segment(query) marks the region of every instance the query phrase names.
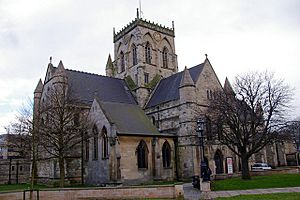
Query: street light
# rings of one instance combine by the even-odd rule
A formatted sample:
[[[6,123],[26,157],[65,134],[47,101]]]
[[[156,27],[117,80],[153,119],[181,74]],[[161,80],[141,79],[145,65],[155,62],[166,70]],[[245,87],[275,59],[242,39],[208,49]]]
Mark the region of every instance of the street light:
[[[210,175],[207,164],[204,160],[204,133],[203,135],[204,131],[205,120],[201,118],[200,117],[197,121],[197,130],[196,130],[202,152],[201,157],[201,174],[202,182],[210,181]]]

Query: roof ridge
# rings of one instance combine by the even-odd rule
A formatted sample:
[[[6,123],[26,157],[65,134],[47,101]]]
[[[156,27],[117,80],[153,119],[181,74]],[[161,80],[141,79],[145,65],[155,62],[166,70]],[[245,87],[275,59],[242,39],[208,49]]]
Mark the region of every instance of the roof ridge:
[[[184,71],[181,71],[168,77],[161,79],[158,86],[156,88],[153,92],[150,99],[145,107],[146,108],[152,107],[157,105],[171,101],[173,101],[179,98],[179,88],[182,78]],[[187,69],[189,73],[191,76],[193,83],[197,82],[199,76],[202,72],[205,63],[201,63],[199,64],[188,69]]]
[[[123,79],[114,77],[110,77],[105,75],[98,74],[90,72],[83,71],[71,69],[65,69],[68,71],[77,72],[81,73],[86,74],[97,76],[108,78],[120,80],[125,80]]]
[[[178,75],[184,72],[184,71],[185,70],[181,71],[171,75],[172,76],[170,76],[160,79],[163,80],[167,79],[176,75]],[[205,62],[201,63],[192,67],[186,69],[189,70],[190,70],[204,64],[204,63]]]

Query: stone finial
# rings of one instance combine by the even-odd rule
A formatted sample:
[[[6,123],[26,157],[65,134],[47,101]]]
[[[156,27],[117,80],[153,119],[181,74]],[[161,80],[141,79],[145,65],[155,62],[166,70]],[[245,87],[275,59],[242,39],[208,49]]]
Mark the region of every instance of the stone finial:
[[[66,71],[63,64],[61,60],[60,61],[58,65],[56,72],[55,70],[55,75],[63,76],[66,77],[67,75],[66,76]]]
[[[65,69],[63,64],[61,59],[58,66],[58,69],[63,70]]]
[[[106,75],[110,77],[114,77],[115,73],[115,69],[111,58],[111,55],[109,54],[106,65]]]
[[[174,21],[172,21],[172,29],[175,30]]]
[[[52,56],[50,56],[48,65],[48,69],[49,67],[52,72],[53,69],[52,60]]]
[[[110,53],[107,60],[106,69],[111,69],[113,67],[112,58],[111,60],[111,56]]]
[[[41,79],[40,79],[34,91],[34,93],[41,93],[43,89],[43,84]]]
[[[182,77],[180,84],[180,88],[183,87],[189,86],[193,86],[193,87],[195,86],[194,82],[191,77],[189,70],[188,71],[187,66],[185,66],[185,68],[183,72]]]
[[[206,59],[208,59],[208,54],[205,54]]]
[[[137,7],[137,19],[139,19],[139,9]]]

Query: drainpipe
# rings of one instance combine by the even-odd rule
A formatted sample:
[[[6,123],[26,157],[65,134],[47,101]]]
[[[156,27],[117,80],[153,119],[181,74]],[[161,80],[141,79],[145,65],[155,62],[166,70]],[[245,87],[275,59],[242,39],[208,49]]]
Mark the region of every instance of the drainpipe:
[[[12,162],[12,158],[9,158],[9,177],[8,184],[11,184],[11,172]]]
[[[177,137],[173,139],[175,148],[174,150],[175,150],[174,156],[175,158],[174,157],[175,168],[175,172],[176,180],[179,181],[179,173],[178,169],[179,171],[178,166],[178,139]]]
[[[16,184],[20,183],[19,182],[19,162],[17,159],[16,166]]]

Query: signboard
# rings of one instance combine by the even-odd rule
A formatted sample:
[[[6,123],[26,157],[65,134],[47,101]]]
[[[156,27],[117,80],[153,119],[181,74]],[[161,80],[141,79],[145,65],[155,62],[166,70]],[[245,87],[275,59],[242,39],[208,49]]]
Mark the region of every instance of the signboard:
[[[227,168],[228,174],[233,174],[233,162],[232,157],[228,157],[226,158]]]

